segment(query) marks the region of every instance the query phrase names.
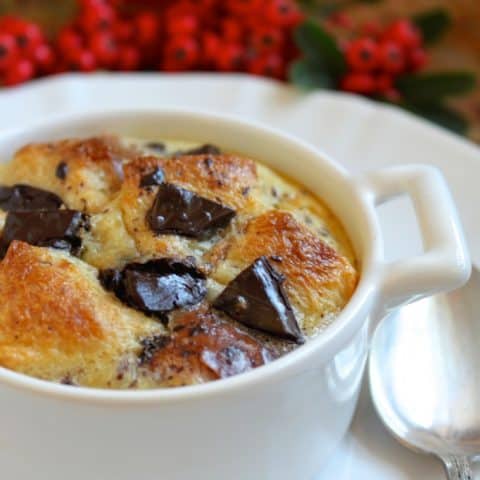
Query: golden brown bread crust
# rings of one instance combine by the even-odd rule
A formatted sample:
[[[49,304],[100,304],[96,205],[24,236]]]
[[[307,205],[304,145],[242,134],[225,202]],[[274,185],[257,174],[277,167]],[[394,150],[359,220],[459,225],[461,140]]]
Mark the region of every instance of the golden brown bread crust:
[[[196,310],[179,315],[171,324],[172,334],[170,338],[166,337],[157,338],[158,349],[146,357],[138,381],[145,386],[153,384],[170,387],[194,384],[227,377],[248,371],[264,364],[273,359],[273,354],[258,340],[248,333],[245,329],[219,317],[216,313],[209,311],[204,307],[200,307]]]
[[[165,158],[153,157],[140,157],[124,166],[125,180],[119,195],[119,206],[122,212],[127,231],[134,240],[139,254],[151,256],[182,256],[191,255],[201,262],[202,256],[219,237],[203,241],[172,235],[157,235],[151,230],[146,221],[146,215],[152,204],[156,193],[156,188],[140,188],[140,181],[143,175],[151,172],[156,168],[162,168],[166,181],[177,184],[206,198],[236,209],[238,215],[242,209],[248,209],[252,199],[250,191],[255,186],[256,176],[255,163],[251,160],[231,155],[197,155]],[[225,232],[219,231],[220,236]]]
[[[34,143],[21,148],[7,166],[2,176],[8,184],[25,183],[54,192],[62,198],[69,208],[80,210],[90,213],[100,211],[105,204],[112,199],[112,195],[119,189],[122,181],[122,164],[135,158],[138,154],[133,148],[124,147],[117,137],[104,136],[84,139],[71,139],[48,143]],[[62,163],[66,164],[66,174],[64,180],[56,175],[57,167]]]
[[[249,191],[255,184],[257,176],[255,162],[247,158],[225,154],[223,155],[189,155],[166,157],[141,157],[125,166],[125,183],[133,187],[138,187],[142,176],[157,168],[162,168],[167,182],[176,184],[199,195],[238,210],[244,208],[250,198]]]
[[[125,386],[126,378],[117,378],[120,359],[131,354],[135,358],[141,347],[139,341],[145,336],[163,331],[161,325],[136,311],[126,307],[102,288],[96,277],[96,271],[84,263],[56,250],[31,246],[25,243],[14,241],[0,265],[0,329],[0,365],[41,378],[82,384],[88,386]]]
[[[321,318],[329,314],[334,314],[341,310],[350,298],[355,288],[357,280],[357,273],[348,260],[322,241],[305,226],[295,219],[291,213],[272,210],[250,220],[242,234],[230,235],[210,252],[209,259],[216,267],[211,277],[222,284],[227,284],[242,270],[260,256],[270,257],[275,268],[286,276],[285,287],[302,327],[310,334],[314,333],[311,328],[322,324]]]

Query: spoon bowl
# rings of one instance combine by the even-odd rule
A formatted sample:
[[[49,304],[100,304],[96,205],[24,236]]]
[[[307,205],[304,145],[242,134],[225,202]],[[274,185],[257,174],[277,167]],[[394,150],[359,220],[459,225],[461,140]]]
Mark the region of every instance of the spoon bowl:
[[[462,288],[450,293],[427,298],[402,308],[399,312],[387,318],[380,324],[373,337],[369,363],[369,376],[372,399],[378,413],[385,425],[402,444],[415,450],[436,455],[442,459],[450,478],[461,479],[473,478],[469,464],[471,459],[480,453],[480,272],[474,268],[469,282]]]

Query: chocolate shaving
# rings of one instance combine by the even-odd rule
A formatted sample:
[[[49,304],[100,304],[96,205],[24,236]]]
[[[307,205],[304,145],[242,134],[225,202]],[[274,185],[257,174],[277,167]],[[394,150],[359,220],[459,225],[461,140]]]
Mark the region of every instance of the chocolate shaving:
[[[65,162],[61,162],[57,165],[55,173],[56,177],[60,179],[60,180],[64,180],[67,176],[68,172],[68,164]]]
[[[159,168],[157,168],[150,173],[143,175],[140,181],[140,187],[144,188],[146,187],[155,186],[159,185],[163,183],[165,177],[163,171]]]
[[[221,150],[216,146],[211,144],[206,144],[187,150],[181,150],[174,153],[174,156],[191,155],[197,155],[206,154],[217,155],[221,154]]]
[[[205,297],[207,292],[205,275],[196,269],[194,265],[187,260],[182,261],[169,258],[162,258],[149,261],[145,263],[130,263],[121,270],[111,269],[100,271],[100,281],[105,288],[113,292],[123,302],[131,307],[144,312],[160,316],[172,310],[197,304]]]
[[[59,209],[63,202],[61,198],[54,193],[38,188],[22,184],[17,184],[11,187],[0,186],[0,208],[6,211],[48,210],[54,210]]]
[[[195,193],[172,184],[165,183],[161,185],[151,208],[147,214],[147,221],[150,227],[155,233],[164,234],[174,234],[197,238],[213,233],[214,229],[225,227],[235,215],[235,210],[200,196]]]
[[[250,327],[299,343],[303,343],[304,338],[282,284],[284,280],[283,276],[274,269],[265,257],[260,257],[231,281],[215,301],[213,307],[223,311],[233,319]]]
[[[145,147],[158,153],[165,153],[166,149],[166,145],[164,144],[165,143],[152,141],[153,142],[147,142],[145,145]]]
[[[79,233],[80,229],[85,227],[88,223],[88,217],[84,214],[75,210],[54,210],[52,211],[17,211],[8,213],[0,244],[0,250],[3,256],[13,240],[19,240],[35,246],[46,246],[69,251],[71,253],[78,253],[82,243]]]

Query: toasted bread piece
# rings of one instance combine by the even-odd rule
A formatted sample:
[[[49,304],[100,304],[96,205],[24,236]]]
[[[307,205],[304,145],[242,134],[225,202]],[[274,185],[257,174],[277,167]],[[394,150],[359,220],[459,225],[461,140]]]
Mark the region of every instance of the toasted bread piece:
[[[18,151],[10,163],[0,168],[0,185],[28,184],[58,194],[67,208],[87,212],[90,226],[80,233],[82,245],[77,258],[59,250],[31,246],[14,240],[0,264],[0,365],[38,378],[77,385],[106,388],[151,388],[180,386],[206,382],[248,371],[296,348],[297,344],[275,335],[242,325],[210,306],[229,283],[259,257],[266,256],[269,264],[283,276],[274,276],[285,289],[285,302],[291,304],[297,321],[307,339],[315,335],[333,321],[349,300],[358,282],[357,262],[349,240],[342,226],[328,206],[306,189],[257,161],[234,154],[215,154],[155,156],[140,147],[128,146],[128,139],[105,136],[29,145]],[[98,280],[98,269],[122,270],[129,262],[139,263],[169,256],[180,262],[191,256],[206,278],[207,295],[201,304],[177,309],[162,316],[165,326],[149,316],[128,306],[134,304],[107,291]],[[155,184],[164,181],[236,211],[235,216],[209,230],[218,207],[195,197],[195,208],[184,207],[182,191],[172,200],[180,190],[169,185],[160,188]],[[201,219],[206,218],[204,230],[198,228],[188,215],[192,211]],[[162,228],[162,215],[171,216],[169,233],[154,232]],[[147,217],[155,200],[156,226]],[[0,211],[0,231],[5,221],[6,212]]]
[[[124,222],[122,212],[118,205],[118,198],[106,206],[101,212],[90,216],[90,230],[83,235],[83,246],[81,259],[99,269],[104,269],[123,266],[124,264],[139,258],[140,254],[137,250],[134,239],[127,230]]]
[[[140,339],[146,336],[164,332],[162,325],[138,312],[123,305],[114,296],[103,289],[98,280],[96,270],[71,256],[57,250],[30,246],[25,243],[15,241],[11,245],[4,259],[0,263],[0,319],[0,365],[39,378],[93,387],[126,387],[136,379],[136,358],[141,348]]]
[[[171,328],[173,333],[170,337],[158,336],[147,339],[144,343],[144,350],[141,360],[139,383],[142,388],[156,386],[169,387],[196,384],[227,377],[248,371],[274,359],[272,352],[243,328],[224,319],[204,306],[200,307],[190,312],[179,314],[172,323]]]
[[[163,235],[154,233],[146,221],[147,214],[153,203],[157,189],[153,187],[144,188],[140,186],[141,178],[157,168],[161,168],[165,175],[165,181],[180,186],[208,199],[235,209],[238,216],[243,210],[247,210],[253,200],[250,192],[256,181],[256,170],[254,161],[245,158],[229,155],[197,155],[199,156],[159,157],[141,157],[125,166],[125,180],[119,196],[119,202],[127,231],[135,241],[138,252],[142,255],[157,256],[193,256],[200,260],[205,252],[221,238],[228,229],[221,229],[205,240],[194,239],[170,234]]]
[[[243,234],[229,235],[209,253],[208,260],[216,267],[211,277],[218,282],[225,285],[260,256],[267,256],[276,270],[285,275],[285,287],[300,325],[307,336],[312,335],[331,321],[334,316],[345,306],[354,291],[357,281],[357,273],[347,258],[341,255],[324,242],[305,225],[299,222],[291,213],[276,210],[272,210],[250,220],[246,225]]]
[[[98,212],[112,199],[113,195],[120,187],[123,177],[122,165],[136,157],[139,153],[132,148],[124,147],[117,137],[109,136],[102,136],[84,139],[70,139],[47,143],[35,143],[27,145],[16,152],[12,161],[3,168],[0,175],[0,183],[6,185],[22,183],[38,187],[55,193],[60,196],[69,208],[91,213]]]

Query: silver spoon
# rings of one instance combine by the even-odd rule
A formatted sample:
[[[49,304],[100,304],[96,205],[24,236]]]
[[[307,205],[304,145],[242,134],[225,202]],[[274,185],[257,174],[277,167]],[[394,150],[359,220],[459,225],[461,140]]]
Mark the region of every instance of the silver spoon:
[[[402,308],[399,313],[386,318],[379,326],[373,337],[369,363],[369,377],[371,394],[376,410],[386,426],[402,444],[417,451],[436,455],[442,460],[449,480],[473,480],[472,460],[480,454],[480,272],[474,268],[470,279],[466,286],[454,292],[425,299]]]

